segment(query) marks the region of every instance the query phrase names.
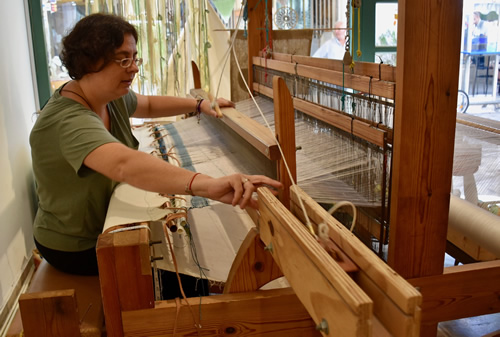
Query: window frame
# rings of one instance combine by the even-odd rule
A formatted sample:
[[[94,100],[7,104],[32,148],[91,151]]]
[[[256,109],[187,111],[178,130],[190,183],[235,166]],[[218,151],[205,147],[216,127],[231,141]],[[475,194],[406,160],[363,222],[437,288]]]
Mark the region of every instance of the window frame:
[[[361,7],[361,49],[362,55],[359,59],[356,55],[358,40],[357,32],[358,18],[356,10],[351,11],[353,25],[352,23],[353,30],[351,47],[354,57],[354,61],[373,62],[379,63],[379,61],[375,59],[375,53],[380,52],[397,52],[397,46],[391,47],[375,47],[375,27],[376,3],[398,3],[398,0],[363,0]]]
[[[35,77],[37,88],[39,105],[41,109],[51,96],[50,82],[48,64],[45,42],[44,35],[42,9],[41,0],[27,0],[29,12],[29,17],[32,39],[33,54],[36,78]]]

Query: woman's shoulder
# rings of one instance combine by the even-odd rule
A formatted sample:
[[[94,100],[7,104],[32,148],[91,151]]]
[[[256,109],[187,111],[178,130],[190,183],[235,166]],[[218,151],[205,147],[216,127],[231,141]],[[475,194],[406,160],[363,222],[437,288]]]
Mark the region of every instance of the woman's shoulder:
[[[34,128],[41,127],[45,127],[48,125],[55,125],[70,121],[73,119],[77,119],[81,121],[82,118],[95,118],[98,116],[86,107],[70,98],[60,95],[57,90],[52,96],[47,103],[39,113]]]

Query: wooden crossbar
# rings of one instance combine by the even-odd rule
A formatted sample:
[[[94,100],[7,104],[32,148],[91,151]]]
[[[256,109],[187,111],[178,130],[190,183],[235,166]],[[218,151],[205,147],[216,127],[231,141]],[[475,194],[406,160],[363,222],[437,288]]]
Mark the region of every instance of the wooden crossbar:
[[[259,222],[259,228],[262,240],[272,251],[273,258],[278,264],[297,295],[317,325],[324,320],[334,334],[342,332],[341,336],[371,336],[372,301],[328,254],[316,241],[300,222],[276,199],[268,189],[262,188],[258,190],[259,196],[259,208],[261,215]]]
[[[244,336],[253,335],[275,337],[285,337],[320,336],[304,307],[290,288],[281,289],[221,295],[198,298],[188,298],[187,300],[194,313],[194,317],[185,301],[178,303],[174,301],[164,301],[158,302],[154,309],[135,310],[123,312],[123,326],[124,336],[146,337],[151,336],[172,336],[175,328],[175,336],[197,336],[198,330],[194,324],[200,323],[199,329],[201,336],[214,336],[233,335]]]
[[[257,57],[253,57],[253,64],[262,68],[271,69],[324,82],[340,86],[348,87],[362,92],[369,93],[376,96],[381,96],[390,99],[395,99],[395,84],[392,82],[385,81],[360,75],[352,74],[348,71],[338,71],[326,69],[308,65],[297,64]]]
[[[242,114],[233,108],[221,108],[224,117],[220,120],[229,127],[256,149],[271,160],[278,160],[281,156],[275,139],[270,131],[264,126],[245,115]],[[192,89],[190,93],[192,97],[201,97],[208,98],[208,94],[202,89]]]
[[[342,60],[338,60],[322,58],[317,58],[308,56],[287,54],[274,52],[272,56],[274,60],[311,66],[326,69],[338,71],[343,71],[344,65]],[[372,77],[379,80],[391,82],[396,82],[396,67],[386,64],[356,61],[355,64],[354,69],[349,71],[357,75]]]
[[[355,116],[349,116],[341,112],[334,109],[324,107],[296,97],[293,97],[293,104],[295,109],[335,127],[367,141],[383,148],[386,144],[390,144],[392,141],[392,130],[383,130],[360,118]],[[253,83],[253,90],[269,97],[273,97],[273,89],[258,83]]]
[[[419,288],[425,300],[422,306],[423,311],[422,316],[422,323],[435,323],[469,317],[500,312],[500,302],[498,297],[500,293],[500,260],[490,261],[445,268],[443,274],[439,275],[410,279],[409,282]]]

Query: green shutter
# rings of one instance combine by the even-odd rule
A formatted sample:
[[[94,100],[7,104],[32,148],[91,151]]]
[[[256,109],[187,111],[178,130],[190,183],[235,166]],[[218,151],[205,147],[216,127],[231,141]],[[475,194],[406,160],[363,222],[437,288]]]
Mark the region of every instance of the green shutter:
[[[47,101],[51,95],[49,74],[48,67],[48,63],[45,44],[41,4],[41,0],[28,0],[30,21],[35,66],[36,74],[36,79],[38,91],[38,96],[40,107],[42,107]]]

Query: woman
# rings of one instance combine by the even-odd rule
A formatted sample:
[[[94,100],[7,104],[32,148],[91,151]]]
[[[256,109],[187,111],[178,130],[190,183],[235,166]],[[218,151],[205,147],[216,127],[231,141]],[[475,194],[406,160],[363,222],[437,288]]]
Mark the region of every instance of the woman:
[[[142,61],[137,55],[137,32],[133,26],[121,18],[113,15],[95,14],[83,18],[63,40],[62,61],[72,79],[55,92],[42,111],[30,135],[34,171],[39,199],[39,207],[34,224],[34,234],[36,246],[47,261],[55,267],[66,272],[80,274],[98,274],[95,249],[97,238],[102,230],[110,197],[117,182],[124,182],[145,190],[167,194],[190,194],[204,197],[241,207],[256,207],[256,202],[251,197],[257,186],[264,185],[280,188],[281,184],[265,176],[234,174],[217,179],[170,165],[164,161],[137,150],[139,144],[131,132],[129,117],[150,118],[177,115],[195,111],[211,116],[217,115],[208,101],[162,96],[148,96],[136,94],[129,89]],[[219,106],[232,106],[231,102],[219,98]]]

